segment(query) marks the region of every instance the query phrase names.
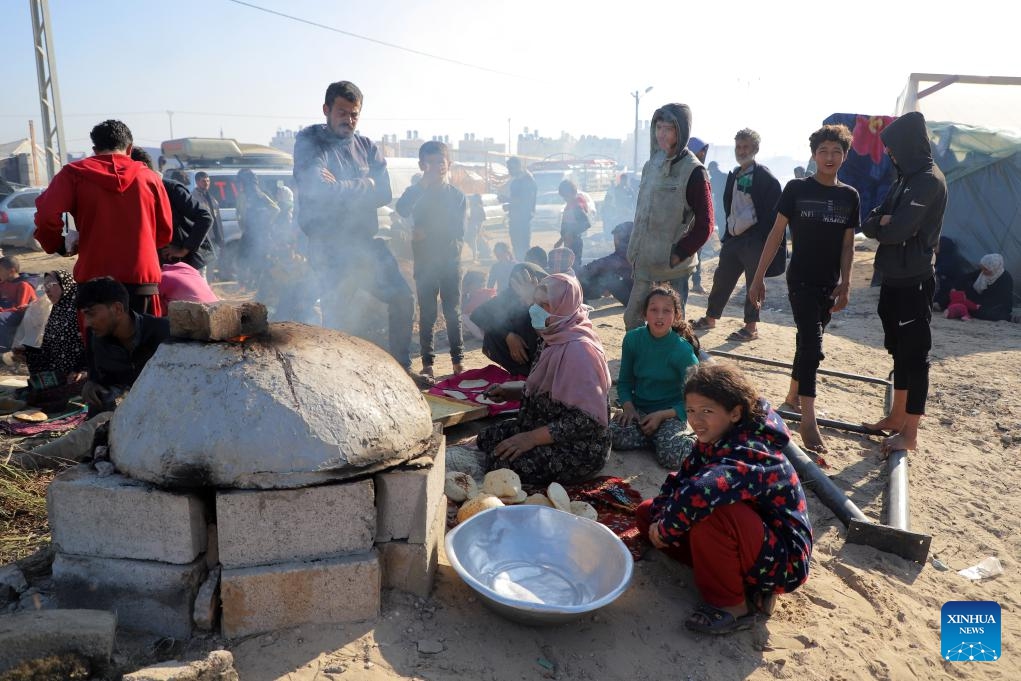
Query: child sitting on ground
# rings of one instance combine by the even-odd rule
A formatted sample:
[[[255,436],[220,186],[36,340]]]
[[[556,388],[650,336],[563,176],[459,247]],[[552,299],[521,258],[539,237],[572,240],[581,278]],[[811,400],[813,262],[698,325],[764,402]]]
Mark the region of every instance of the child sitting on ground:
[[[698,365],[685,385],[687,417],[698,438],[697,446],[682,463],[679,471],[668,476],[658,496],[641,504],[636,512],[640,532],[646,532],[652,544],[676,560],[693,567],[695,583],[703,602],[684,624],[689,630],[711,634],[725,634],[752,627],[758,614],[768,617],[774,609],[777,594],[791,592],[807,580],[813,539],[805,495],[797,475],[782,450],[791,437],[782,420],[736,367],[713,362]]]
[[[510,274],[511,271],[517,263],[512,253],[510,248],[506,242],[497,242],[493,248],[493,253],[496,259],[490,270],[488,280],[488,288],[492,288],[498,291],[503,291],[508,287]]]
[[[677,293],[666,287],[655,287],[647,294],[644,305],[645,325],[630,331],[624,336],[617,389],[623,410],[609,426],[614,450],[652,448],[659,464],[674,471],[693,448],[693,439],[684,435],[686,422],[685,415],[684,382],[689,369],[698,364],[697,353],[699,342],[681,313],[681,303]]]
[[[462,325],[465,330],[478,340],[483,340],[484,333],[477,324],[471,321],[470,316],[479,306],[495,297],[497,293],[496,289],[484,287],[485,277],[482,272],[475,270],[468,270],[462,280]]]

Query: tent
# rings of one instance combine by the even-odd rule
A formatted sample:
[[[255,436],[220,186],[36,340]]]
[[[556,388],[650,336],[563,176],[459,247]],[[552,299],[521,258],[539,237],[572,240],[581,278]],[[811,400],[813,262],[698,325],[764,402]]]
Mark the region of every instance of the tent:
[[[954,123],[928,122],[928,128],[935,161],[945,175],[948,183],[948,204],[944,219],[942,235],[954,240],[961,255],[977,269],[980,258],[987,253],[999,253],[1003,255],[1006,270],[1011,273],[1015,286],[1015,299],[1021,299],[1021,152],[1021,138],[1015,134]]]

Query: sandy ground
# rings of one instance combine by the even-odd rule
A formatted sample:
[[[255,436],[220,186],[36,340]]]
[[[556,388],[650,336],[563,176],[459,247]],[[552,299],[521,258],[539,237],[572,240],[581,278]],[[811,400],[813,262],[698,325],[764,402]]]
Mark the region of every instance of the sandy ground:
[[[552,628],[531,628],[512,623],[486,609],[442,557],[434,591],[428,600],[386,591],[381,617],[359,624],[303,627],[230,643],[244,681],[367,679],[491,680],[562,679],[823,679],[834,681],[865,679],[1021,679],[1021,578],[1018,561],[1021,555],[1015,487],[1021,476],[1021,405],[1021,325],[935,318],[933,322],[934,342],[929,411],[922,423],[919,451],[909,456],[912,530],[932,535],[931,556],[951,568],[947,571],[913,563],[868,547],[846,544],[844,526],[809,492],[809,503],[816,539],[810,578],[799,591],[781,598],[774,616],[751,631],[716,639],[687,633],[682,622],[697,604],[690,571],[652,550],[637,564],[630,589],[612,605],[581,621]],[[825,342],[825,368],[885,378],[891,367],[875,310],[879,289],[869,289],[872,253],[857,251],[851,307],[835,316]],[[949,663],[940,657],[940,607],[950,600],[994,600],[1003,606],[1002,660],[991,663]],[[885,520],[884,491],[887,478],[876,438],[823,429],[830,448],[827,473],[871,519]],[[744,344],[726,342],[726,335],[740,326],[740,287],[718,328],[702,337],[705,347],[790,362],[794,333],[782,280],[771,280],[758,340]],[[823,417],[854,422],[880,418],[883,402],[881,386],[821,377],[818,401]],[[666,473],[647,452],[613,453],[604,473],[627,477],[646,497],[655,494]],[[623,328],[620,305],[606,303],[592,314],[616,374]],[[744,363],[773,404],[781,402],[788,381],[785,370]],[[956,573],[988,556],[998,556],[1005,574],[975,583]],[[688,317],[704,312],[705,296],[691,295]],[[476,343],[465,364],[470,368],[487,364]],[[442,653],[419,653],[421,644],[442,644]],[[449,358],[439,356],[437,371],[449,371]],[[704,276],[708,287],[716,261],[709,261]]]

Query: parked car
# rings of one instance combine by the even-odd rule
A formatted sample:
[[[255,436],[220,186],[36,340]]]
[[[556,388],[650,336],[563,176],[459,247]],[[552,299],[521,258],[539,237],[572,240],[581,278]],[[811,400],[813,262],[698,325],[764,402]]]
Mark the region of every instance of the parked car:
[[[560,231],[563,211],[565,203],[563,198],[555,191],[538,194],[536,201],[536,211],[531,224],[532,230],[545,230]],[[595,204],[591,197],[585,192],[578,193],[586,202],[590,220],[594,226],[596,220],[596,213]]]
[[[0,199],[0,244],[4,245],[41,250],[41,247],[34,237],[35,226],[34,217],[36,212],[35,200],[45,188],[35,187],[30,187],[18,190]]]

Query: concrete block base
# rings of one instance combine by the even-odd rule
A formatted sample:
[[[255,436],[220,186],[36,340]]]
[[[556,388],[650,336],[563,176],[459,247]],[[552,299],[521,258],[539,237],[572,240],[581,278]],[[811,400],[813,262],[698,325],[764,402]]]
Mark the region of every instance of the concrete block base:
[[[174,565],[149,561],[76,556],[58,553],[53,564],[53,578],[56,589],[57,602],[63,608],[91,608],[111,611],[116,614],[119,627],[179,638],[188,638],[192,630],[192,609],[198,590],[206,575],[204,556],[186,565]]]
[[[377,617],[380,609],[380,566],[377,553],[373,551],[365,554],[312,562],[294,563],[223,570],[221,578],[222,635],[231,638],[309,623],[334,623],[359,621]]]

